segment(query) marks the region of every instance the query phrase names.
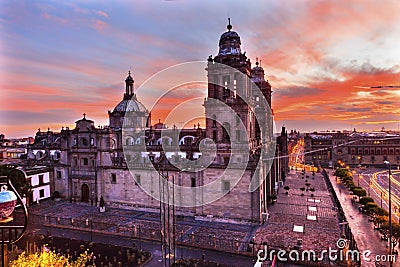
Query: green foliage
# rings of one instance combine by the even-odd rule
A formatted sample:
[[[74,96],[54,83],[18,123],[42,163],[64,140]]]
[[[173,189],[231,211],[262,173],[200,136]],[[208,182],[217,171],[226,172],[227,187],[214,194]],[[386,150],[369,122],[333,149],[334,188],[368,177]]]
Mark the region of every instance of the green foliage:
[[[376,207],[371,211],[378,216],[387,216],[389,215],[388,211],[387,211],[384,209],[378,206]]]
[[[352,190],[353,193],[359,197],[362,197],[366,196],[366,191],[361,187],[354,187]]]
[[[361,198],[359,202],[361,203],[359,204],[365,205],[370,202],[372,203],[374,202],[373,198],[369,197],[365,197],[365,196]]]
[[[357,187],[355,185],[352,181],[351,183],[348,183],[347,185],[349,189],[349,190],[353,191],[353,189]]]
[[[388,216],[384,216],[378,215],[377,217],[376,215],[375,222],[379,225],[383,224],[387,222],[388,222]]]
[[[351,173],[345,168],[340,168],[336,169],[336,170],[334,175],[338,177],[343,178],[344,178],[346,175],[347,177],[349,172],[351,176]]]
[[[370,212],[378,208],[380,208],[377,204],[373,202],[368,202],[370,203],[367,203],[364,207],[366,211]]]

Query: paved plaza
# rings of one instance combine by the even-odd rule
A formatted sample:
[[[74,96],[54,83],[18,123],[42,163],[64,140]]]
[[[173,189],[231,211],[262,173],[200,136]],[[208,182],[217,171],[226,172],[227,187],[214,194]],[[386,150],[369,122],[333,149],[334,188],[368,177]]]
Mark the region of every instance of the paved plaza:
[[[318,257],[323,249],[336,248],[336,242],[341,236],[341,232],[338,222],[337,208],[332,200],[330,193],[321,174],[317,173],[314,176],[308,172],[304,175],[300,172],[291,171],[286,180],[284,186],[289,186],[288,195],[284,188],[280,187],[278,196],[275,204],[269,206],[269,219],[267,223],[259,228],[255,234],[255,239],[256,243],[264,243],[268,246],[269,250],[278,250],[282,249],[287,251],[292,250],[302,251],[307,250],[312,250],[316,252]]]
[[[322,250],[337,249],[337,241],[345,235],[339,224],[338,208],[334,201],[333,194],[337,194],[350,227],[355,236],[359,250],[371,249],[373,255],[382,254],[387,254],[387,250],[377,231],[373,230],[372,224],[365,215],[359,212],[351,200],[352,196],[348,192],[344,185],[337,183],[334,177],[330,176],[334,191],[329,190],[322,175],[318,173],[314,175],[308,172],[304,175],[300,172],[291,171],[286,180],[284,185],[289,187],[287,195],[284,187],[280,187],[278,197],[275,203],[269,206],[269,218],[263,225],[237,224],[217,222],[198,221],[191,217],[177,218],[175,232],[177,247],[177,257],[187,257],[215,259],[233,266],[251,266],[258,250],[267,246],[269,250],[273,249],[296,250],[300,251],[309,250],[315,250],[317,257]],[[159,266],[161,258],[159,241],[161,225],[158,213],[112,208],[107,207],[105,213],[100,213],[98,207],[80,203],[71,203],[63,201],[46,200],[30,207],[30,231],[40,230],[49,233],[64,236],[72,236],[77,238],[96,239],[102,242],[120,242],[130,246],[135,245],[152,252],[153,258],[147,266]],[[362,266],[375,266],[374,262],[362,262]],[[252,250],[254,241],[257,247]]]

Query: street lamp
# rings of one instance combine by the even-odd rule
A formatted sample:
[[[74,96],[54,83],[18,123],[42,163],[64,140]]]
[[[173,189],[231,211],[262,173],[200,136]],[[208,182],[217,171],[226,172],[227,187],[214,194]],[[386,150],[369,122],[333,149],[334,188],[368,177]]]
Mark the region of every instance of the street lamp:
[[[391,204],[391,177],[392,175],[391,170],[391,166],[389,161],[384,161],[384,164],[388,166],[388,177],[389,183],[388,181],[389,193],[389,248],[390,262],[390,266],[392,266],[392,227],[392,218],[391,213],[392,215]]]

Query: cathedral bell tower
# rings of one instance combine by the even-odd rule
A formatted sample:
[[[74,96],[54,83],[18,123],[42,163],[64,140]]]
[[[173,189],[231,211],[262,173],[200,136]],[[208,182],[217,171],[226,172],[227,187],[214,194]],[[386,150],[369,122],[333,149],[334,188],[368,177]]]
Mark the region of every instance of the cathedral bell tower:
[[[217,56],[208,58],[207,72],[208,78],[208,97],[204,103],[206,115],[206,137],[212,139],[217,145],[231,143],[244,144],[248,143],[250,149],[254,146],[255,132],[255,117],[250,106],[252,102],[252,90],[250,81],[251,75],[251,62],[241,50],[241,40],[239,34],[232,30],[232,26],[229,19],[226,32],[221,35],[219,42],[219,51]],[[237,116],[233,116],[226,112],[227,106],[233,110]],[[245,128],[241,130],[237,130],[241,120]]]

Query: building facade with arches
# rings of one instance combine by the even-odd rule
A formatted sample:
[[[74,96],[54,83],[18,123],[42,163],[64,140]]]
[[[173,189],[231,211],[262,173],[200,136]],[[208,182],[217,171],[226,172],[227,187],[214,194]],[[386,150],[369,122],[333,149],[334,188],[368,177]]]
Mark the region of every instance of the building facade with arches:
[[[37,131],[35,143],[28,148],[28,164],[42,163],[54,167],[54,190],[68,200],[98,205],[99,200],[102,196],[108,206],[137,209],[148,211],[158,211],[160,202],[152,196],[157,195],[159,177],[172,177],[173,183],[179,186],[194,189],[189,193],[176,195],[175,201],[177,214],[199,218],[208,218],[254,222],[263,222],[268,212],[268,203],[277,192],[288,171],[287,160],[286,130],[280,133],[279,143],[275,145],[280,157],[276,158],[263,159],[260,152],[262,147],[272,142],[260,129],[264,127],[271,136],[273,127],[266,127],[266,121],[271,114],[264,106],[262,126],[256,117],[255,110],[260,109],[260,99],[264,98],[271,107],[271,86],[264,76],[264,71],[259,61],[252,67],[251,61],[241,50],[241,42],[240,37],[229,24],[226,32],[221,35],[219,43],[219,51],[217,56],[208,58],[207,74],[209,81],[207,97],[204,102],[206,118],[206,128],[196,125],[192,128],[179,129],[174,126],[169,128],[160,121],[152,125],[151,113],[137,98],[134,88],[134,81],[130,71],[125,81],[125,91],[122,99],[113,110],[108,112],[109,125],[102,127],[95,127],[94,122],[84,116],[76,121],[74,129],[63,128],[58,133]],[[193,190],[214,182],[218,184],[216,190],[224,195],[217,200],[201,205],[209,192]],[[192,167],[180,168],[173,164],[185,160],[194,161],[208,157],[210,164],[193,171]],[[244,171],[239,181],[233,181],[228,175],[221,178],[229,165],[235,168],[243,167]],[[207,151],[207,140],[212,140],[217,148],[215,156]],[[254,177],[261,180],[260,185],[252,190],[248,190]],[[216,99],[234,111],[234,116],[215,102]],[[272,162],[270,172],[267,164],[268,160]],[[193,205],[179,205],[185,202]],[[222,64],[227,67],[216,68]],[[123,131],[129,127],[128,133]]]

